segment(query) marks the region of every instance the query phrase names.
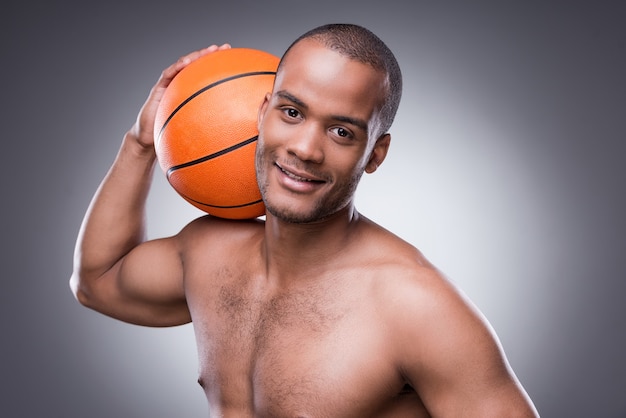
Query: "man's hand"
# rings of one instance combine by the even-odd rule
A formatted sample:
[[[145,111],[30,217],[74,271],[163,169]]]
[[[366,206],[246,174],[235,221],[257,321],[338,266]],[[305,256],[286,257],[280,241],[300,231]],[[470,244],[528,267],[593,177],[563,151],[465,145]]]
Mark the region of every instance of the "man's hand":
[[[174,63],[162,71],[157,83],[153,86],[147,99],[140,111],[136,121],[129,133],[141,145],[146,148],[154,148],[154,130],[155,116],[162,97],[166,89],[177,74],[188,65],[195,60],[203,56],[221,50],[228,49],[232,46],[228,44],[224,44],[220,46],[212,45],[203,49],[192,52],[180,58]]]

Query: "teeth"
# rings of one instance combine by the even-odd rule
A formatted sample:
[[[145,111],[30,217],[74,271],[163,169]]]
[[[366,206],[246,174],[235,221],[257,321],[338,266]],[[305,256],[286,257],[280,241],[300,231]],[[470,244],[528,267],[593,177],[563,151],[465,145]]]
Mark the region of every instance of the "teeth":
[[[309,182],[313,181],[296,175],[281,168],[281,171],[291,178],[298,181]]]

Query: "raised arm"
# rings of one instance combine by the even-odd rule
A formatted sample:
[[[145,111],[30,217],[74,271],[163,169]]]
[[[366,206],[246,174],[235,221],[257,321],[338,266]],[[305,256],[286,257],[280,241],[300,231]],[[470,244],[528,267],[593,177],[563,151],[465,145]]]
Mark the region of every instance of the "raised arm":
[[[94,196],[82,223],[75,248],[74,268],[70,283],[70,287],[80,303],[102,313],[127,322],[151,326],[165,326],[181,324],[190,321],[183,288],[183,274],[178,245],[177,237],[145,242],[145,205],[152,179],[156,159],[153,140],[154,136],[153,130],[155,114],[165,89],[178,72],[191,62],[201,56],[230,46],[225,44],[220,47],[215,45],[186,55],[163,71],[160,78],[153,87],[134,124],[124,137],[117,156]]]
[[[396,317],[395,323],[398,327],[396,345],[400,366],[403,374],[419,394],[432,416],[442,417],[495,418],[511,417],[532,418],[539,416],[534,406],[510,367],[495,333],[477,309],[451,284],[434,270],[426,269],[426,274],[406,286],[399,299],[396,307],[402,315]]]

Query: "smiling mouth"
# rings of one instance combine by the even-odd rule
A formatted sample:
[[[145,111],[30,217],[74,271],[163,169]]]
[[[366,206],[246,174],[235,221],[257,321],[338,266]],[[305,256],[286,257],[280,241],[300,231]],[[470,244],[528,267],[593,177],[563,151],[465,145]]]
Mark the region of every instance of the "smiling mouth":
[[[296,181],[303,182],[316,183],[320,184],[325,182],[323,180],[319,180],[302,177],[284,169],[280,165],[276,164],[276,165],[280,171],[290,178]]]

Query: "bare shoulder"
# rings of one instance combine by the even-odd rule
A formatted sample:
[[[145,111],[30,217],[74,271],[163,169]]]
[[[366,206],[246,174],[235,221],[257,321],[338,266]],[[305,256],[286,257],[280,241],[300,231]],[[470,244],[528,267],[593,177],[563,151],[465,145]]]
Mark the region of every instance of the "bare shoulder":
[[[436,364],[435,360],[439,359],[447,363],[453,357],[440,357],[443,350],[460,352],[474,350],[489,358],[497,358],[502,355],[500,346],[494,331],[489,323],[479,310],[457,285],[435,266],[429,262],[419,250],[407,248],[403,255],[397,254],[392,263],[384,269],[386,275],[377,281],[379,310],[383,312],[388,324],[393,331],[393,342],[398,361],[405,366],[425,370]]]
[[[383,249],[378,257],[377,272],[373,285],[372,299],[378,313],[388,329],[388,354],[405,380],[415,388],[427,407],[434,415],[449,416],[511,416],[534,417],[536,413],[532,404],[509,365],[496,334],[485,317],[460,289],[425,257],[418,249],[378,227],[373,227],[372,234]]]
[[[376,300],[383,312],[389,315],[398,326],[403,326],[406,320],[413,327],[423,323],[426,328],[438,322],[443,314],[447,317],[452,316],[466,325],[470,323],[485,324],[484,318],[457,286],[440,270],[428,260],[426,256],[416,247],[378,225],[366,219],[361,247],[364,258],[376,273],[376,280],[372,283],[375,288]]]
[[[178,237],[179,244],[182,253],[191,252],[196,248],[206,254],[207,246],[214,250],[219,252],[220,248],[226,249],[232,246],[242,245],[246,242],[261,236],[263,232],[264,222],[258,219],[242,220],[228,220],[207,215],[198,218],[194,220],[187,225],[179,232]]]
[[[192,295],[198,292],[202,293],[207,286],[216,287],[223,285],[223,280],[233,280],[239,278],[249,278],[259,266],[261,250],[264,234],[264,222],[260,220],[229,220],[208,216],[204,216],[193,221],[180,231],[177,238],[180,258],[184,269],[184,279],[188,304],[193,300]]]
[[[418,248],[376,224],[367,220],[366,231],[362,246],[364,259],[375,274],[375,279],[372,283],[374,298],[379,310],[387,315],[390,322],[399,327],[408,325],[414,328],[419,324],[430,327],[433,317],[440,317],[444,312],[457,314],[462,321],[474,321],[478,313],[458,288],[435,266],[427,258]]]
[[[407,326],[414,328],[421,323],[427,328],[434,324],[433,319],[440,318],[442,314],[458,316],[459,320],[472,322],[477,319],[482,320],[478,312],[455,284],[441,271],[427,259],[425,255],[417,248],[391,233],[383,230],[376,233],[377,258],[373,260],[377,265],[378,274],[373,284],[376,288],[377,300],[380,309],[388,315],[390,321],[398,327]]]

